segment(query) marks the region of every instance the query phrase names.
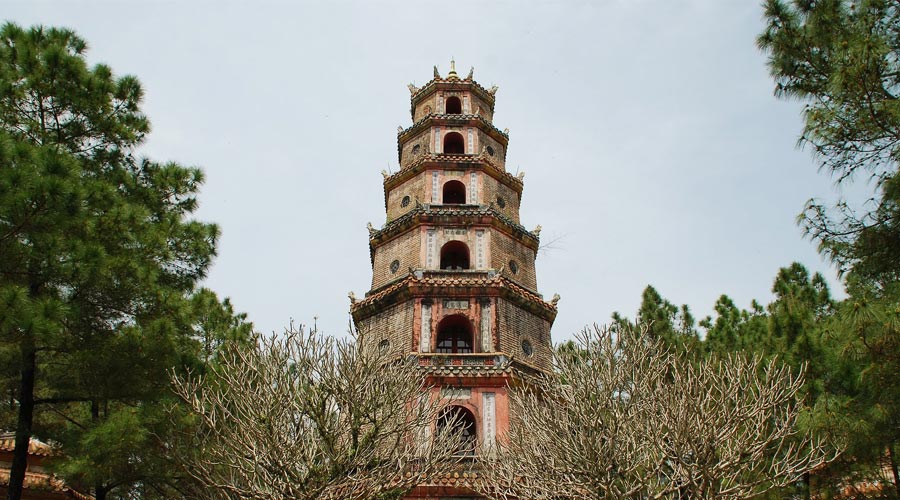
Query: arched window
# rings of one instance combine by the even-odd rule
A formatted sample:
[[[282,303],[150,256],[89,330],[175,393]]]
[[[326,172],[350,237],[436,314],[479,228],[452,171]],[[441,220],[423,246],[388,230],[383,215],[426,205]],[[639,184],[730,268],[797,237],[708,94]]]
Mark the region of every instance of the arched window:
[[[464,354],[473,352],[473,341],[472,326],[470,321],[465,316],[457,314],[446,317],[438,324],[435,352],[439,353],[454,354]]]
[[[466,203],[466,187],[461,181],[455,180],[447,181],[443,186],[443,195],[442,200],[443,204],[462,204]]]
[[[454,96],[450,96],[446,101],[446,114],[462,114],[462,109],[461,102],[459,98]]]
[[[446,154],[465,154],[465,144],[463,136],[457,132],[449,132],[444,137],[444,145],[443,152]]]
[[[455,431],[459,433],[460,442],[455,454],[457,456],[474,456],[477,441],[476,436],[476,423],[474,415],[466,408],[459,406],[451,406],[446,408],[438,419],[437,426],[437,433]]]
[[[466,244],[460,241],[450,241],[441,247],[440,258],[440,268],[446,270],[467,270],[470,266],[469,250]]]

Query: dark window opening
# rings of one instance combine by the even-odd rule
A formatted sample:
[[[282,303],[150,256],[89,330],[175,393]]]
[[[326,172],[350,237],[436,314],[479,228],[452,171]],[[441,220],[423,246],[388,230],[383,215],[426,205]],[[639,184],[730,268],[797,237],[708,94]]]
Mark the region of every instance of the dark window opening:
[[[455,132],[449,132],[444,137],[444,154],[465,154],[465,144],[463,136],[459,133]]]
[[[445,409],[437,421],[437,429],[438,433],[450,431],[454,431],[458,433],[459,439],[459,446],[454,454],[458,456],[472,456],[475,454],[476,442],[476,424],[474,415],[466,408],[459,406],[452,406]]]
[[[447,243],[441,248],[440,259],[440,268],[446,270],[467,270],[470,266],[469,250],[465,243],[458,241],[452,241]]]
[[[462,114],[462,109],[461,102],[459,98],[454,96],[450,96],[446,101],[446,114]]]
[[[461,181],[455,180],[447,181],[443,186],[443,204],[466,204],[466,187]]]
[[[438,353],[453,354],[464,354],[473,352],[473,342],[472,327],[470,322],[464,315],[453,315],[445,318],[438,324],[438,332],[435,351]]]

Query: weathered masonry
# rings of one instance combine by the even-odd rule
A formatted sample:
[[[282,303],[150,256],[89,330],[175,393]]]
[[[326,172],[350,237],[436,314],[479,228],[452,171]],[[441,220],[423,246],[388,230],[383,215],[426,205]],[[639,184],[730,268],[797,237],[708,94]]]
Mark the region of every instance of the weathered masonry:
[[[548,303],[537,291],[535,259],[539,244],[539,227],[532,232],[520,225],[519,212],[524,177],[511,175],[505,168],[509,132],[496,129],[492,122],[497,88],[484,89],[469,76],[459,79],[452,61],[450,73],[443,79],[435,68],[434,78],[420,89],[410,84],[412,125],[398,132],[399,171],[384,178],[386,222],[380,230],[370,227],[369,242],[373,273],[371,289],[362,300],[352,299],[351,313],[363,340],[403,357],[413,356],[435,384],[441,396],[452,400],[451,410],[464,427],[471,444],[459,453],[471,455],[490,452],[488,445],[509,428],[507,388],[521,382],[522,378],[550,369],[550,329],[557,313],[556,298]],[[415,489],[409,498],[473,498],[462,477],[449,473],[444,477]]]

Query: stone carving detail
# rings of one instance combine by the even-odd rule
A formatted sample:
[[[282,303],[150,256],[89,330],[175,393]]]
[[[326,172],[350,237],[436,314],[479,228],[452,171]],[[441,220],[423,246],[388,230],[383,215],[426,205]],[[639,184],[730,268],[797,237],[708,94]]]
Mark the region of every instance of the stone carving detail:
[[[485,258],[484,242],[485,238],[485,230],[476,230],[476,269],[483,269],[486,267]]]
[[[469,308],[469,304],[468,300],[445,300],[443,304],[443,308],[446,309],[466,310]]]
[[[439,176],[439,172],[435,171],[432,174],[432,203],[440,203]]]
[[[420,352],[426,353],[430,352],[431,336],[431,304],[427,304],[423,303],[421,306],[421,320],[420,343]]]
[[[435,253],[436,237],[436,229],[428,229],[426,235],[426,269],[435,269],[434,262]]]
[[[482,424],[483,434],[483,445],[486,450],[491,450],[493,446],[496,435],[496,422],[495,399],[495,393],[490,392],[482,393],[482,412],[483,420]]]
[[[440,394],[442,398],[454,400],[467,400],[471,398],[471,388],[457,387],[449,387],[445,386],[440,388]]]
[[[482,304],[480,322],[481,352],[494,352],[493,343],[493,335],[491,329],[491,305],[489,302]]]

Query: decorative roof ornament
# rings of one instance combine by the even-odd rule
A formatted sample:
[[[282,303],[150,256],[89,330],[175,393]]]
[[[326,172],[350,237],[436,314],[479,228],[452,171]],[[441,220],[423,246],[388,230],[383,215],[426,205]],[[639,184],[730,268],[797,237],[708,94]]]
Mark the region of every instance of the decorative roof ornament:
[[[374,235],[377,231],[374,228],[371,222],[367,222],[367,227],[370,237]]]
[[[386,179],[391,175],[386,171],[388,170],[383,169],[382,168],[381,173],[385,180]]]
[[[494,96],[495,95],[499,88],[497,85],[493,85],[486,91],[492,96]]]
[[[470,81],[473,80],[474,71],[474,67],[470,67],[470,70],[466,78],[466,80]]]
[[[348,298],[350,299],[351,305],[356,303],[357,302],[357,298],[354,292],[352,291],[351,290],[348,294]]]
[[[408,86],[408,88],[411,94],[414,95],[420,90],[420,89],[413,84],[414,83],[409,83]]]
[[[455,61],[451,56],[450,67],[450,71],[448,74],[448,79],[458,79],[458,76],[455,67]]]
[[[434,67],[434,78],[437,79],[441,79],[440,73],[439,73],[436,64]]]
[[[398,135],[400,132],[401,134],[404,129],[402,125],[398,125],[397,129]]]
[[[542,226],[538,224],[532,232],[535,236],[539,236],[542,230]]]
[[[561,298],[559,294],[557,293],[555,293],[552,298],[550,302],[555,308]]]
[[[520,181],[522,181],[523,180],[525,176],[525,172],[524,171],[520,171],[516,176],[516,178]]]

